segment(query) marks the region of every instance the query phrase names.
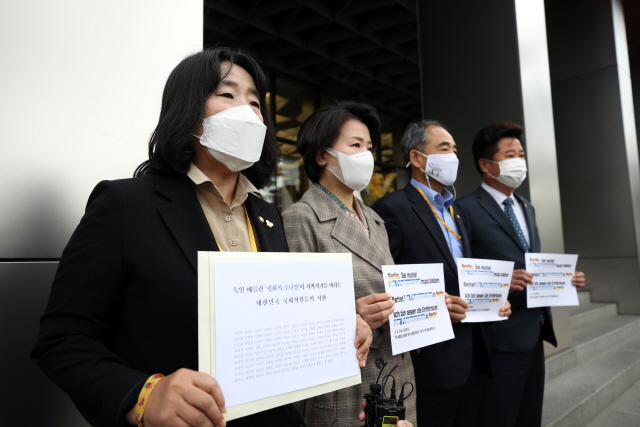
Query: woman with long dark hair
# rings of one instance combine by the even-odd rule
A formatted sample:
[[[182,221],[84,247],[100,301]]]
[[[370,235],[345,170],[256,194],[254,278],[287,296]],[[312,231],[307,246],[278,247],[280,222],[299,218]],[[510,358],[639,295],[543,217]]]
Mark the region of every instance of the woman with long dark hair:
[[[149,143],[149,159],[137,168],[134,179],[101,182],[92,192],[84,215],[62,255],[32,357],[36,358],[43,371],[67,392],[85,418],[94,426],[113,426],[142,423],[146,426],[224,426],[224,392],[213,377],[198,371],[197,251],[288,251],[281,217],[276,208],[262,199],[258,192],[275,174],[280,152],[266,105],[265,74],[249,55],[223,47],[199,52],[184,59],[171,73],[165,87],[159,121]],[[299,414],[289,405],[230,422],[235,426],[300,426]],[[356,341],[359,357],[366,360],[371,332],[361,323]]]

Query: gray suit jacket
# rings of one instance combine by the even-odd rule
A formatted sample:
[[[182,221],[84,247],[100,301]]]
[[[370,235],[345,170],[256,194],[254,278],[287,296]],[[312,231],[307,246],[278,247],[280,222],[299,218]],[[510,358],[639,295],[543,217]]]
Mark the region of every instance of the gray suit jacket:
[[[317,186],[312,185],[299,202],[291,206],[283,213],[285,232],[291,252],[308,252],[353,253],[353,270],[356,299],[375,293],[385,293],[381,266],[394,264],[390,251],[386,230],[382,219],[372,210],[361,204],[369,229],[369,239],[361,230],[353,218],[349,218],[337,204]],[[338,418],[337,426],[351,427],[357,425],[357,413],[361,406],[364,394],[369,391],[369,385],[375,382],[379,371],[375,364],[378,359],[388,362],[390,366],[385,369],[386,374],[395,364],[399,364],[394,373],[398,394],[402,384],[409,382],[415,385],[414,373],[409,353],[392,356],[389,322],[385,322],[382,326],[373,331],[373,340],[365,369],[361,369],[363,384],[312,398],[296,404],[309,427],[327,427],[334,417]],[[416,425],[415,392],[405,401],[407,420]],[[407,386],[405,394],[410,390]],[[387,394],[390,388],[388,384]]]
[[[464,213],[462,218],[471,247],[472,257],[477,258],[514,261],[514,269],[525,269],[525,249],[519,238],[513,225],[505,213],[492,196],[481,187],[474,192],[455,202],[455,207]],[[508,298],[512,305],[512,314],[507,321],[483,323],[482,327],[491,350],[514,352],[528,351],[535,346],[541,334],[543,339],[557,346],[549,307],[527,309],[526,291],[512,291]],[[530,239],[529,252],[535,253],[541,250],[540,242],[534,209],[529,201],[515,194],[524,212]],[[545,323],[541,329],[540,315],[542,311],[545,317]]]

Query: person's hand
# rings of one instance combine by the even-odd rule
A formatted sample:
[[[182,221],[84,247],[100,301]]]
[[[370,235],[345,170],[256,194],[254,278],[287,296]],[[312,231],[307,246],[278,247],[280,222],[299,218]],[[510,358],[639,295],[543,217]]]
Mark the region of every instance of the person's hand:
[[[376,329],[388,320],[388,316],[393,313],[395,304],[390,294],[384,293],[379,293],[366,296],[356,300],[356,313],[360,315],[370,327],[372,330]]]
[[[181,369],[167,376],[156,383],[153,392],[149,395],[143,417],[144,427],[159,427],[163,426],[180,427],[196,426],[201,427],[224,427],[226,423],[222,414],[226,412],[225,402],[222,391],[216,379],[206,373],[185,369]],[[126,420],[129,424],[136,425],[135,406],[126,414]]]
[[[364,422],[366,417],[365,414],[364,408],[366,408],[366,400],[362,402],[362,410],[359,410],[358,415],[358,419],[360,422]],[[413,427],[413,424],[405,420],[400,420],[402,421],[398,421],[397,427]]]
[[[500,309],[499,316],[504,317],[509,317],[511,314],[512,313],[511,308],[511,304],[509,300],[507,300],[505,305]]]
[[[358,411],[358,420],[362,422],[364,422],[366,418],[366,414],[365,413],[364,408],[366,408],[366,400],[363,400],[362,405],[362,409]]]
[[[518,291],[524,290],[528,283],[532,283],[533,279],[532,274],[522,269],[514,270],[511,281],[509,292]]]
[[[358,420],[362,422],[364,422],[366,418],[366,415],[364,409],[368,405],[366,404],[366,400],[363,400],[362,403],[362,409],[358,411]]]
[[[572,285],[577,289],[575,290],[580,291],[586,284],[585,274],[582,272],[575,272],[575,273],[572,278]]]
[[[446,302],[450,317],[452,322],[458,323],[466,317],[466,310],[468,307],[468,303],[463,299],[457,296],[451,296],[445,293]]]
[[[358,358],[360,367],[364,368],[366,366],[366,362],[369,351],[370,346],[372,342],[372,332],[369,326],[362,318],[359,314],[356,314],[357,325],[356,330],[355,348],[357,349],[357,358]]]

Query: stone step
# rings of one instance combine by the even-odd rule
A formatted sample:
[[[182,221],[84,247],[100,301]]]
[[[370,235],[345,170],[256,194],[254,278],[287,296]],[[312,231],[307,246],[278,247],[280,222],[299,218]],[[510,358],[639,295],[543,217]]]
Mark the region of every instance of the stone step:
[[[600,321],[572,331],[573,345],[569,348],[553,355],[546,359],[546,373],[545,380],[549,381],[563,374],[577,365],[593,357],[614,346],[619,342],[637,333],[640,329],[640,316],[626,315],[620,315],[604,319]]]
[[[640,380],[633,385],[619,397],[615,400],[589,423],[585,427],[599,427],[622,426],[636,426],[640,424]]]
[[[542,426],[547,427],[583,427],[592,420],[612,402],[640,379],[640,333],[636,332],[625,340],[611,346],[609,350],[603,352],[576,366],[562,375],[546,383],[544,401]],[[613,424],[606,425],[631,425],[629,424]]]
[[[590,291],[579,291],[578,293],[577,291],[579,303],[581,305],[585,305],[591,302],[591,300]]]
[[[617,315],[617,304],[613,303],[590,303],[578,306],[569,307],[571,326],[573,330],[579,329],[589,325]]]

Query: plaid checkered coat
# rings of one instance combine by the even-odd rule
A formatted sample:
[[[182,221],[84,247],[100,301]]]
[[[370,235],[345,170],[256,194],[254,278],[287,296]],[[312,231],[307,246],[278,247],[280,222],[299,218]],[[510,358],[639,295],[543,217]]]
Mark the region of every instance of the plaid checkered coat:
[[[303,196],[301,201],[291,206],[283,213],[285,233],[291,252],[325,252],[332,253],[345,252],[353,254],[353,271],[356,299],[372,294],[385,292],[381,268],[382,265],[390,265],[394,263],[389,249],[388,238],[383,220],[371,209],[360,204],[365,215],[370,234],[368,238],[353,218],[348,217],[336,203],[318,187],[313,184]],[[374,383],[379,372],[376,362],[384,361],[390,363],[385,372],[398,363],[393,375],[396,379],[396,387],[398,395],[402,383],[409,382],[415,385],[414,373],[409,353],[393,356],[391,347],[389,321],[373,331],[373,340],[365,369],[361,369],[363,384],[350,387],[296,403],[298,409],[309,427],[327,427],[335,416],[338,420],[334,427],[352,427],[360,425],[357,420],[357,414],[361,407],[364,394],[369,391],[369,384]],[[407,409],[407,420],[417,426],[415,402],[415,392],[405,402]],[[407,386],[405,394],[411,389]],[[389,382],[387,394],[391,387]]]

